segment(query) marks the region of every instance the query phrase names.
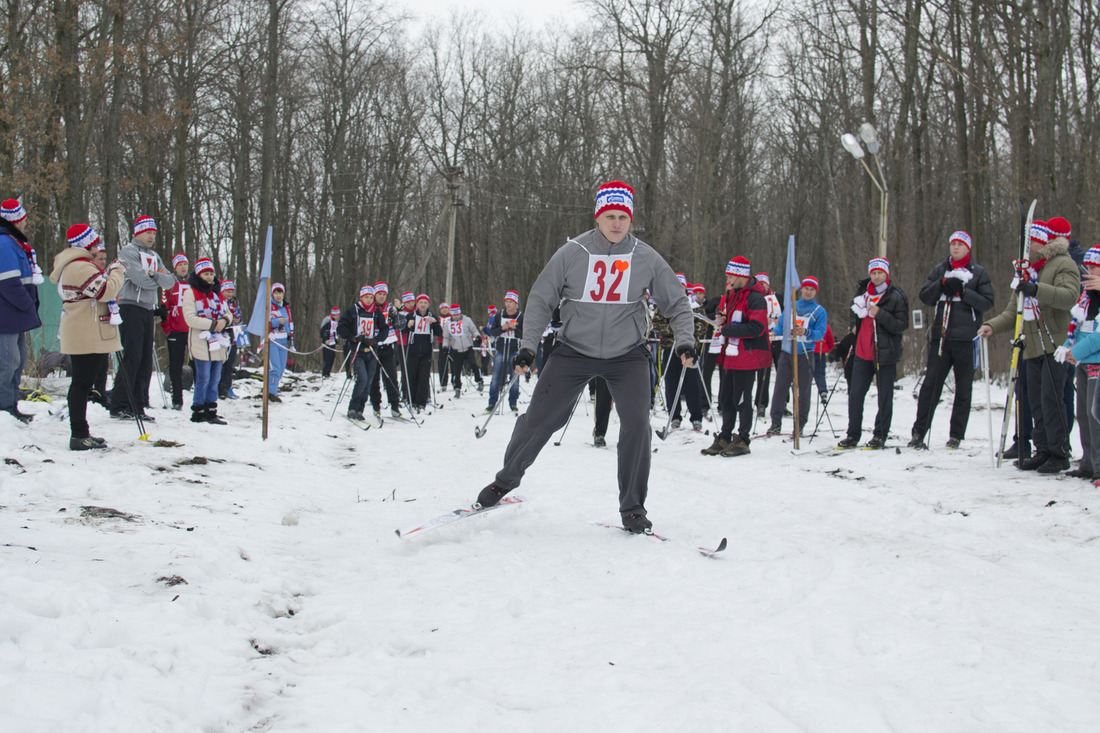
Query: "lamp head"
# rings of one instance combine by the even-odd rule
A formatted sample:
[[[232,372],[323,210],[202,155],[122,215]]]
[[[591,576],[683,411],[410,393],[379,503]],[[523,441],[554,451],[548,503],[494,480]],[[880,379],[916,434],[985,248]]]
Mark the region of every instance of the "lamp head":
[[[879,143],[877,139],[877,133],[872,124],[868,122],[864,122],[860,127],[860,136],[867,146],[868,150],[871,154],[877,154],[879,147]]]
[[[855,136],[849,133],[842,134],[841,140],[844,147],[851,155],[857,159],[861,159],[865,154],[863,149]]]

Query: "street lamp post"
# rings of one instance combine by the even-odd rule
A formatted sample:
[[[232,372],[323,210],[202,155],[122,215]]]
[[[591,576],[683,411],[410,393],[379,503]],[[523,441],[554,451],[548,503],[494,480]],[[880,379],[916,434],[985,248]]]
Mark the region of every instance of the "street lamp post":
[[[864,159],[865,153],[858,139],[850,133],[843,134],[841,140],[844,147],[850,154],[860,162],[876,187],[880,192],[880,224],[878,256],[885,258],[887,253],[887,217],[889,193],[888,186],[882,167],[877,155],[880,147],[875,128],[869,122],[864,122],[860,128],[860,136],[874,159],[878,175],[873,172]]]

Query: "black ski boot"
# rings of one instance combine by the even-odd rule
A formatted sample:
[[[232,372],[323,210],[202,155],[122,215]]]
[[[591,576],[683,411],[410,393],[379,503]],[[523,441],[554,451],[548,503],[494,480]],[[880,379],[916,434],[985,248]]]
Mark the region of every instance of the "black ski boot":
[[[731,442],[718,435],[716,435],[712,444],[708,447],[701,450],[702,455],[717,455],[723,452],[729,444]]]
[[[636,534],[651,533],[652,523],[648,520],[646,516],[638,514],[622,515],[623,527],[628,531]]]
[[[475,506],[482,509],[491,507],[496,505],[510,491],[493,483],[485,487],[480,493]]]
[[[205,405],[206,409],[206,414],[205,421],[213,424],[224,425],[228,423],[217,415],[217,403],[208,403]]]

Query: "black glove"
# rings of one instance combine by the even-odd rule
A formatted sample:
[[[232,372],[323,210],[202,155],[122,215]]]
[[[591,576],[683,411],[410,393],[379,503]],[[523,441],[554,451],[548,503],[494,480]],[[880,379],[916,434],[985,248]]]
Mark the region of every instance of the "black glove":
[[[941,284],[941,290],[943,294],[949,297],[960,296],[964,288],[964,283],[960,279],[952,277],[945,278]]]
[[[165,305],[161,304],[154,308],[154,316],[159,318],[163,321],[167,320],[168,316],[168,310]]]
[[[696,351],[692,345],[688,344],[683,344],[675,348],[674,354],[678,357],[686,357],[692,360],[696,359],[697,355]]]
[[[518,353],[513,360],[513,367],[517,368],[529,369],[532,365],[536,356],[530,349],[523,348]]]
[[[478,336],[474,337],[473,342],[474,346],[476,346],[480,347],[482,343],[482,338],[481,336]]]
[[[1016,287],[1017,292],[1026,296],[1033,297],[1037,294],[1038,287],[1037,283],[1032,282],[1020,281]]]

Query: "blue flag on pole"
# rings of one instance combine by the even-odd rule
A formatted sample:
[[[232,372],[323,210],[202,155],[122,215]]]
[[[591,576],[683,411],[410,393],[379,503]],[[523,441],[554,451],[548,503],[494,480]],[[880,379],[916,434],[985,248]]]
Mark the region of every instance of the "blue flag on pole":
[[[269,293],[271,275],[272,227],[269,226],[267,232],[264,257],[261,270],[259,283],[253,310],[247,328],[248,333],[259,336],[262,340],[265,333],[265,320],[270,312]]]
[[[801,282],[795,263],[795,238],[793,234],[789,236],[783,295],[784,311],[782,342],[782,349],[791,354],[791,322],[795,315],[795,303],[792,299],[792,288],[799,289]]]

